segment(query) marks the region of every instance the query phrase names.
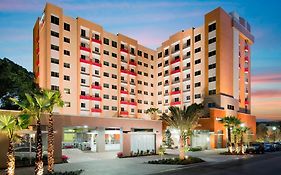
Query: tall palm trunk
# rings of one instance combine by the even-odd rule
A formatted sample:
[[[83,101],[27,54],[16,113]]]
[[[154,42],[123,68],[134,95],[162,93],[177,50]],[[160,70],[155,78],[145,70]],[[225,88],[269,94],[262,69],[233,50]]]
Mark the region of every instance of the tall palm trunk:
[[[9,145],[7,155],[7,175],[14,175],[15,167],[15,161],[14,148],[13,144],[12,139],[9,139]]]
[[[183,134],[181,134],[179,140],[179,159],[182,160],[185,158],[184,149],[184,138]]]
[[[228,132],[228,141],[227,145],[228,149],[228,152],[231,152],[231,131],[230,127],[227,128]]]
[[[41,124],[39,119],[37,119],[36,128],[37,129],[36,136],[36,151],[35,168],[35,175],[43,175],[43,167],[42,152],[43,152],[42,150],[43,148],[42,139]]]
[[[243,133],[241,136],[241,144],[240,142],[241,146],[240,144],[241,148],[240,146],[240,151],[243,155],[244,154],[243,147]]]
[[[51,112],[49,116],[48,134],[48,173],[52,174],[53,172],[54,174],[54,132],[53,123],[54,125],[53,120],[53,116]]]

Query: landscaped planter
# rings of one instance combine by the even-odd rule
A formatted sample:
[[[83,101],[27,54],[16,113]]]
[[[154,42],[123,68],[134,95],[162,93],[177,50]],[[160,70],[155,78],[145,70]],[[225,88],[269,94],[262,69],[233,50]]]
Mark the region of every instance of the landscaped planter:
[[[160,164],[175,165],[185,165],[197,163],[205,162],[205,161],[199,158],[193,157],[188,157],[188,158],[181,160],[178,158],[174,158],[164,159],[156,160],[148,161],[148,164]]]

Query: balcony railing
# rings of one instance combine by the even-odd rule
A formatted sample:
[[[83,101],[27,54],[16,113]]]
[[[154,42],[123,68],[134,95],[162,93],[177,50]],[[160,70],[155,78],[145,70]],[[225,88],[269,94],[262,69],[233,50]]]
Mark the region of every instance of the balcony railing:
[[[87,47],[80,46],[80,50],[87,51],[87,52],[91,52],[91,49]]]
[[[245,67],[245,72],[248,72],[249,70],[249,68],[247,67]]]
[[[170,64],[174,64],[175,63],[180,62],[180,58],[176,58],[176,59],[170,62]]]
[[[130,102],[128,101],[122,100],[121,99],[120,104],[124,104],[129,105]]]
[[[172,95],[180,94],[182,92],[179,90],[175,90],[177,91],[173,91],[169,94]]]
[[[121,69],[121,73],[126,73],[130,75],[136,76],[137,74],[136,73],[125,69]]]
[[[120,51],[123,52],[128,53],[128,49],[124,48],[121,48]]]
[[[80,95],[80,99],[89,100],[91,100],[91,96],[89,95]]]
[[[80,62],[82,62],[88,64],[92,64],[92,61],[90,59],[86,59],[80,58]]]
[[[120,93],[123,94],[128,94],[128,91],[124,90],[120,90]]]
[[[245,47],[246,48],[244,48],[247,53],[249,49],[248,45],[247,44]]]
[[[137,66],[136,62],[132,61],[129,61],[129,64],[135,66]]]
[[[127,84],[127,81],[125,80],[121,80],[121,83],[123,83]]]
[[[247,55],[245,58],[246,63],[247,62],[249,62],[249,57]]]
[[[170,105],[171,106],[180,105],[182,103],[179,101],[175,102],[171,102]]]
[[[93,96],[92,95],[91,100],[96,101],[102,101],[101,97],[97,96]]]
[[[93,65],[100,67],[102,67],[102,64],[99,62],[92,62]]]
[[[80,37],[88,40],[91,39],[87,36],[81,35]]]
[[[179,73],[180,71],[180,69],[176,69],[178,70],[173,70],[169,73],[172,74]]]
[[[120,111],[120,115],[128,115],[130,113],[127,111]]]
[[[91,87],[94,89],[101,90],[102,90],[102,87],[99,85],[94,85],[93,83]]]
[[[102,43],[102,41],[98,39],[92,38],[92,42],[94,42],[100,44]]]
[[[130,105],[136,106],[137,104],[137,102],[129,102],[129,106]]]
[[[180,83],[180,80],[174,80],[173,79],[172,84],[175,84]]]
[[[183,58],[183,60],[189,59],[190,57],[190,55],[188,56],[185,55]]]
[[[100,113],[102,112],[102,109],[97,108],[93,108],[92,107],[91,112]]]
[[[183,69],[183,71],[191,69],[190,68],[190,66],[185,66]]]
[[[190,80],[190,76],[189,78],[184,78],[183,81],[189,81]]]
[[[131,85],[136,85],[135,82],[130,82]]]

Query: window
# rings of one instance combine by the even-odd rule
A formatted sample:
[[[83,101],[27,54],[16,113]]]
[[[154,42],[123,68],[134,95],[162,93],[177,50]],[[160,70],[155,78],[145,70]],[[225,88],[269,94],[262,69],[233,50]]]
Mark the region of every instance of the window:
[[[85,103],[81,103],[81,108],[85,108],[86,106],[86,104]]]
[[[59,46],[53,45],[51,43],[51,49],[54,50],[59,51]]]
[[[234,106],[232,105],[227,105],[227,109],[232,110],[234,110]]]
[[[58,37],[59,37],[59,33],[55,32],[56,31],[51,31],[51,36]]]
[[[109,95],[105,94],[103,96],[104,99],[109,99]]]
[[[112,96],[112,100],[117,100],[117,96]]]
[[[190,100],[190,96],[186,96],[186,100]]]
[[[153,55],[151,55],[151,59],[153,62],[154,58]]]
[[[86,80],[85,79],[81,79],[81,83],[84,84],[86,83]]]
[[[190,43],[190,39],[188,39],[186,44],[188,48],[189,45],[190,47],[191,41]]]
[[[142,56],[142,51],[138,50],[138,56]]]
[[[51,85],[51,90],[55,90],[58,91],[59,90],[59,86],[53,85]]]
[[[195,76],[201,75],[201,71],[196,71],[195,74]]]
[[[64,93],[66,94],[70,94],[70,89],[68,88],[64,88]]]
[[[66,37],[64,37],[64,42],[69,43],[70,43],[70,39]]]
[[[51,15],[51,23],[58,25],[59,25],[59,18]]]
[[[209,90],[209,95],[213,95],[216,94],[216,90]]]
[[[138,65],[142,65],[142,62],[140,61],[138,61]]]
[[[109,66],[109,62],[105,61],[104,60],[104,65],[107,66]]]
[[[201,82],[197,82],[196,84],[195,82],[195,87],[200,87],[201,86]]]
[[[148,64],[144,63],[144,67],[148,67]]]
[[[64,63],[64,67],[66,68],[70,68],[70,64],[68,63]]]
[[[201,51],[201,47],[195,49],[195,53],[197,53]]]
[[[104,44],[109,45],[109,39],[105,38],[104,39]]]
[[[212,43],[216,42],[216,37],[212,38],[208,40],[208,44],[212,44]]]
[[[216,104],[214,103],[208,103],[208,107],[211,108],[217,107],[216,106]]]
[[[169,54],[169,50],[167,48],[164,53],[164,56],[167,56]]]
[[[142,84],[142,81],[138,80],[138,84]]]
[[[162,62],[158,64],[158,67],[161,67],[162,66]]]
[[[158,54],[158,58],[161,58],[162,56],[162,52],[159,52]]]
[[[67,107],[71,107],[71,103],[69,102],[64,102],[64,106]]]
[[[81,67],[81,72],[86,72],[86,68],[85,67]]]
[[[216,81],[216,77],[210,77],[209,79],[209,83],[210,82]]]
[[[59,64],[59,59],[53,58],[51,58],[51,63],[58,64]]]
[[[103,106],[104,111],[105,110],[109,110],[109,106]]]
[[[105,77],[109,77],[109,73],[105,72],[104,72],[103,76]]]
[[[208,31],[211,32],[215,30],[216,30],[216,23],[214,23],[208,26]]]
[[[117,48],[117,42],[116,41],[112,41],[112,47]]]
[[[138,109],[138,113],[142,113],[142,110],[140,109]]]
[[[159,71],[158,76],[162,76],[162,72],[160,72]]]
[[[66,50],[64,50],[64,55],[66,55],[70,56],[70,51]]]
[[[195,99],[201,98],[201,94],[195,94]]]
[[[138,94],[142,94],[142,91],[140,90],[138,90]]]
[[[69,31],[70,31],[70,25],[68,23],[64,23],[64,30]]]
[[[162,84],[162,82],[158,82],[158,86],[161,86]]]
[[[112,85],[112,89],[117,89],[117,86],[116,85]]]
[[[146,53],[144,53],[144,58],[148,58],[148,54]]]
[[[144,76],[148,77],[148,73],[144,72]]]
[[[112,53],[112,57],[117,58],[117,54],[116,53]]]
[[[195,36],[195,42],[197,42],[201,40],[201,34],[199,34]]]
[[[86,36],[86,31],[83,29],[81,29],[81,36],[85,36],[84,37]]]
[[[112,106],[112,111],[117,111],[117,107],[116,106]]]
[[[137,74],[142,75],[142,72],[140,71],[137,72],[139,73]]]
[[[105,50],[104,51],[103,53],[106,55],[109,55],[109,51]]]
[[[144,95],[148,95],[148,92],[146,91],[144,91]]]
[[[115,79],[117,79],[117,75],[113,74],[112,73],[112,78]]]
[[[212,64],[208,66],[210,68],[208,69],[212,69],[216,68],[216,63]]]
[[[210,57],[216,55],[216,50],[209,52],[208,55]]]
[[[53,72],[52,70],[51,75],[53,77],[59,77],[59,73],[57,72]]]
[[[148,86],[148,83],[146,82],[143,83],[145,84],[143,85]]]
[[[197,64],[201,63],[201,59],[197,59],[196,61],[195,59],[195,64]]]
[[[175,51],[178,51],[180,49],[179,44],[176,44],[175,47]]]

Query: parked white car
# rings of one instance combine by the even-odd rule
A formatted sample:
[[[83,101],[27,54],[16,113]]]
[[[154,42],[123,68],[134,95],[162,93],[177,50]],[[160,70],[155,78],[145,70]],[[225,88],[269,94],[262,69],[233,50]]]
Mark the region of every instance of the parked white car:
[[[25,157],[29,158],[27,157],[35,157],[36,155],[36,149],[35,147],[31,147],[31,153],[30,151],[30,147],[18,147],[16,148],[15,149],[15,156],[17,157],[21,157],[21,158]],[[43,155],[47,155],[47,152],[45,151],[43,151]]]

